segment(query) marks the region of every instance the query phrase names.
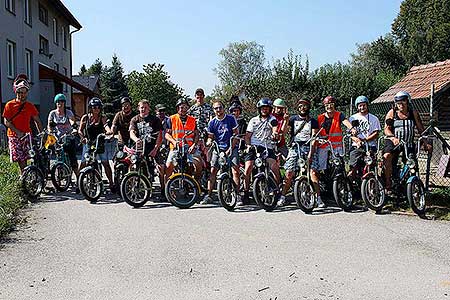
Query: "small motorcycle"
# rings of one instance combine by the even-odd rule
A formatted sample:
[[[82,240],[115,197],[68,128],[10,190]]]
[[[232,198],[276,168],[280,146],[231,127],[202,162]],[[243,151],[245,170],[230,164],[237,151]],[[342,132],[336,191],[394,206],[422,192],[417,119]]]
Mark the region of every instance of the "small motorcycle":
[[[67,139],[71,139],[75,138],[70,131],[60,136],[55,146],[56,161],[52,166],[50,170],[50,174],[52,183],[56,190],[62,192],[68,189],[72,182],[72,169],[70,164],[69,159],[64,149],[65,144]]]

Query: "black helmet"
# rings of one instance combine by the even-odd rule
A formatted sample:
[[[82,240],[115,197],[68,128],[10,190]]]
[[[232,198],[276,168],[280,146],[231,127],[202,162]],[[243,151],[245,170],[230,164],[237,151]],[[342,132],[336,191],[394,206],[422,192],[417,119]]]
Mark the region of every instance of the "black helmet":
[[[234,109],[239,109],[241,113],[242,111],[242,105],[238,102],[233,102],[229,108],[229,112],[232,113]]]
[[[272,100],[268,98],[262,98],[258,101],[257,106],[258,110],[259,109],[265,106],[267,106],[271,108],[271,109],[273,108],[272,104]]]
[[[188,100],[183,98],[179,98],[176,103],[176,107],[178,110],[178,106],[182,104],[185,104],[189,106],[189,104]]]
[[[131,99],[128,97],[123,97],[120,102],[122,106],[124,103],[128,103],[127,102],[131,104]]]
[[[102,107],[103,107],[103,103],[102,102],[99,98],[95,97],[91,99],[90,100],[88,106],[91,107],[97,106]]]

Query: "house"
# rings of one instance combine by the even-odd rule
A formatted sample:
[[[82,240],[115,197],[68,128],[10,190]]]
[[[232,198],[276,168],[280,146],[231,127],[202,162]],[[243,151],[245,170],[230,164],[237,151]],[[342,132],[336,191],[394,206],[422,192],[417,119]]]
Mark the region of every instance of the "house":
[[[29,95],[29,101],[35,104],[40,113],[41,120],[46,120],[49,111],[54,108],[53,98],[56,93],[64,93],[68,100],[67,106],[71,108],[72,92],[72,86],[91,94],[91,91],[71,79],[72,69],[72,34],[80,30],[82,26],[60,0],[4,0],[0,8],[0,110],[3,109],[5,103],[15,97],[12,87],[13,81],[17,74],[26,74],[31,82],[31,89]]]
[[[450,60],[412,67],[408,72],[405,77],[391,87],[372,102],[370,109],[380,116],[384,116],[392,107],[394,96],[398,91],[406,91],[410,93],[413,107],[419,111],[425,124],[427,124],[431,116],[436,120],[440,129],[446,131],[450,131]]]
[[[77,119],[81,119],[82,116],[87,112],[87,108],[88,102],[92,95],[78,89],[74,88],[72,96],[72,109]],[[76,82],[82,85],[91,91],[96,95],[100,95],[100,90],[99,77],[98,75],[84,76],[77,75],[73,75],[72,79]]]

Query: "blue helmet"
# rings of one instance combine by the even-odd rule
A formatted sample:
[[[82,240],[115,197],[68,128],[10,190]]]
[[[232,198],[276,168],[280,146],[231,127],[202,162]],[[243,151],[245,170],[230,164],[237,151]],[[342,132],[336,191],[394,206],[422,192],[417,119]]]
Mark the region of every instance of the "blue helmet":
[[[66,98],[64,94],[60,93],[61,94],[57,94],[54,98],[54,103],[56,103],[60,101],[66,102]]]
[[[409,103],[411,101],[411,97],[409,93],[405,91],[399,91],[394,97],[394,102],[401,101],[407,101]]]
[[[369,101],[367,97],[365,96],[358,96],[355,101],[355,107],[358,108],[358,105],[361,103],[367,103],[367,105],[369,105]]]
[[[273,107],[272,100],[268,98],[262,98],[258,101],[257,106],[258,110],[259,109],[265,106],[267,106],[271,108],[272,109]]]

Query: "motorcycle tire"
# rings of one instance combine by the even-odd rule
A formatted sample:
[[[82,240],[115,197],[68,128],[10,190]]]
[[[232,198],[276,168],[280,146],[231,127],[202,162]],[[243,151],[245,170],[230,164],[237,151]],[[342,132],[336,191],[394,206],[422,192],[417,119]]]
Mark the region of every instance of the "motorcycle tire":
[[[305,213],[311,213],[315,206],[315,201],[314,190],[312,184],[308,181],[306,177],[303,177],[295,181],[294,186],[294,197],[298,207]]]
[[[32,165],[25,168],[20,178],[23,192],[30,202],[36,202],[39,196],[45,188],[45,181],[44,176],[41,170],[35,166]]]
[[[53,185],[57,191],[62,192],[67,191],[72,181],[71,176],[72,178],[72,172],[70,168],[64,163],[63,162],[59,162],[55,164],[51,168],[50,172],[51,176],[50,175],[51,179]]]
[[[123,163],[118,163],[114,168],[114,185],[115,189],[119,194],[119,195],[122,199],[123,197],[121,193],[121,183],[124,177],[128,172],[128,167],[127,165]]]
[[[276,208],[278,199],[279,199],[280,193],[275,180],[271,175],[267,178],[261,176],[256,178],[253,184],[253,195],[255,200],[260,207],[266,211],[269,212],[273,211]]]
[[[375,177],[376,176],[371,175],[363,179],[361,186],[361,195],[364,202],[367,207],[372,210],[376,212],[380,212],[383,208],[386,202],[384,187],[380,180]]]
[[[165,194],[169,202],[175,206],[182,209],[190,208],[192,206],[197,202],[200,196],[200,189],[196,181],[189,176],[179,173],[171,176],[168,180],[165,186]]]
[[[92,203],[97,202],[101,195],[103,190],[103,182],[101,176],[95,169],[90,169],[80,173],[78,181],[78,186],[82,194],[86,199]]]
[[[133,207],[137,208],[141,207],[151,198],[152,194],[152,185],[146,177],[135,172],[130,172],[124,176],[121,182],[120,187],[120,193],[127,204]]]
[[[415,177],[412,181],[407,184],[407,197],[411,208],[416,214],[420,216],[424,216],[425,215],[426,207],[426,196],[425,189],[423,183],[419,178]]]
[[[353,205],[353,198],[350,181],[346,178],[342,177],[338,177],[333,180],[333,195],[337,205],[345,211],[350,211]]]
[[[237,204],[237,196],[235,191],[236,187],[236,186],[232,179],[228,176],[224,176],[223,178],[217,181],[218,191],[218,198],[220,202],[225,209],[229,211],[233,211],[235,208]]]

